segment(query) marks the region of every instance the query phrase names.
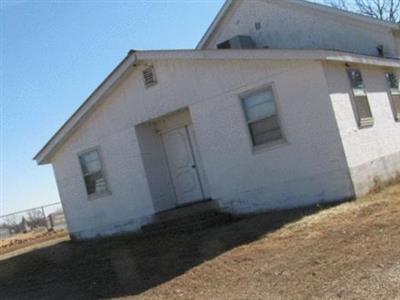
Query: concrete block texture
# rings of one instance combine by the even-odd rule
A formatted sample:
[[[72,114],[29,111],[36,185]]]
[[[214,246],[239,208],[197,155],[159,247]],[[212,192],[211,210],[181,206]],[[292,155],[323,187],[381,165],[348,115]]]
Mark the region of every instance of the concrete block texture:
[[[91,114],[58,150],[52,162],[69,229],[75,238],[82,239],[138,230],[157,212],[174,207],[174,198],[162,147],[157,136],[159,130],[179,125],[167,123],[160,127],[160,120],[167,120],[172,123],[183,118],[168,117],[184,111],[186,125],[190,122],[201,168],[201,175],[208,198],[215,199],[222,210],[237,213],[257,212],[276,209],[296,207],[351,198],[365,190],[363,183],[367,186],[362,169],[374,162],[368,181],[376,175],[395,173],[399,166],[398,159],[400,140],[400,124],[394,121],[387,96],[383,68],[364,69],[366,83],[376,124],[365,131],[357,128],[349,96],[350,89],[344,66],[307,61],[253,61],[239,60],[207,61],[209,60],[152,61],[159,83],[147,90],[140,72],[144,66],[137,66]],[[273,86],[284,139],[281,144],[258,148],[253,147],[241,102],[241,94]],[[110,192],[95,199],[88,199],[77,154],[93,147],[100,149],[107,181]]]
[[[345,157],[354,187],[356,197],[361,196],[366,194],[373,188],[376,181],[384,183],[393,179],[400,171],[400,161],[399,157],[400,149],[400,122],[395,122],[388,92],[388,87],[385,76],[387,70],[375,67],[359,66],[352,66],[361,70],[367,95],[374,121],[374,126],[366,128],[359,128],[356,119],[356,114],[354,110],[351,88],[346,73],[346,67],[340,64],[325,64],[324,67],[330,97],[337,124],[341,138],[341,143],[344,149]]]
[[[400,179],[400,150],[399,152],[372,160],[366,163],[350,168],[350,172],[353,183],[356,196],[359,197],[364,195],[378,188],[396,180]]]

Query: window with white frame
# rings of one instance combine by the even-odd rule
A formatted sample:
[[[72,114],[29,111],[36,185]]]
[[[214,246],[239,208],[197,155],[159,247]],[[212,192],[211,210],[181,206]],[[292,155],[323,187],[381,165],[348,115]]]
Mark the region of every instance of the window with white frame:
[[[395,118],[396,121],[400,121],[400,95],[399,80],[397,74],[393,72],[390,72],[386,73],[386,78],[390,91],[390,96],[392,104],[392,107]]]
[[[358,124],[360,128],[369,127],[373,125],[374,121],[371,110],[367,94],[365,90],[365,86],[363,80],[363,78],[360,70],[356,69],[348,69],[347,71],[350,81],[352,89],[354,106],[356,110]]]
[[[267,88],[241,97],[241,98],[253,144],[255,146],[266,144],[279,140],[283,138],[279,122],[275,101],[275,99],[272,87]]]
[[[87,192],[88,195],[100,194],[104,192],[108,191],[106,180],[104,176],[102,164],[99,153],[98,148],[93,150],[89,151],[79,155],[79,159],[82,171]]]

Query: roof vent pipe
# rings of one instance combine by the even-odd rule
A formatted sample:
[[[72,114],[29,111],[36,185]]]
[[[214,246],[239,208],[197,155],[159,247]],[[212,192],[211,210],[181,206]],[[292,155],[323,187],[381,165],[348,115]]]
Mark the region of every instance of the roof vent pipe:
[[[384,57],[384,46],[382,45],[378,45],[376,49],[377,49],[378,53],[378,56],[383,57]]]

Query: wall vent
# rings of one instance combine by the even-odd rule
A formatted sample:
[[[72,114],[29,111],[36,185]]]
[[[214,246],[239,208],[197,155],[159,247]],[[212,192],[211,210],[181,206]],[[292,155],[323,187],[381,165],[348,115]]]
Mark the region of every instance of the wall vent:
[[[144,71],[143,69],[143,75],[144,81],[146,88],[148,88],[157,84],[157,81],[154,67],[153,66],[149,66],[151,67],[147,67]]]

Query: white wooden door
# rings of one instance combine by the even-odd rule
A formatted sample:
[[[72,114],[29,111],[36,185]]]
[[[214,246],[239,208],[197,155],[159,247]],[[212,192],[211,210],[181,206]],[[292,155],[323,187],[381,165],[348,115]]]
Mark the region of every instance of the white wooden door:
[[[194,156],[193,146],[189,136],[187,127],[182,127],[162,134],[166,154],[167,156],[168,164],[174,187],[178,205],[183,205],[198,201],[203,199],[203,194],[198,172]]]

